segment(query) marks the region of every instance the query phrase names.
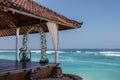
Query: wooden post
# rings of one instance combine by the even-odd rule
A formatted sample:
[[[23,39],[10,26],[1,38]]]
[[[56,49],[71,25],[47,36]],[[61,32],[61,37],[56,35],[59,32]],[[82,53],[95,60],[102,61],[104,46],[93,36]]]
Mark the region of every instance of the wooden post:
[[[59,63],[59,56],[58,51],[55,51],[55,63]]]
[[[59,55],[58,51],[59,39],[59,35],[57,30],[57,37],[56,35],[57,39],[56,46],[57,44],[56,48],[57,47],[55,50],[55,63],[59,63]]]
[[[16,61],[18,61],[19,49],[19,28],[17,28],[16,31]]]

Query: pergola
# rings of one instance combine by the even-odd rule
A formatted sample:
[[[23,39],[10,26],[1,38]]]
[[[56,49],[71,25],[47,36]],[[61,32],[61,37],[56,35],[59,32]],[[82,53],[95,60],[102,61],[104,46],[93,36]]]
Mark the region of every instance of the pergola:
[[[44,58],[46,51],[46,43],[45,32],[50,32],[54,47],[55,51],[55,63],[59,63],[58,54],[58,31],[63,30],[73,29],[76,28],[80,28],[82,24],[82,22],[78,22],[67,18],[51,10],[36,3],[31,0],[0,0],[0,37],[9,36],[17,35],[16,36],[16,60],[18,60],[19,48],[18,49],[19,35],[25,34],[24,35],[23,41],[23,45],[22,49],[25,50],[27,50],[27,36],[30,32],[30,34],[34,33],[38,33],[39,32],[41,36],[41,48],[42,58]]]

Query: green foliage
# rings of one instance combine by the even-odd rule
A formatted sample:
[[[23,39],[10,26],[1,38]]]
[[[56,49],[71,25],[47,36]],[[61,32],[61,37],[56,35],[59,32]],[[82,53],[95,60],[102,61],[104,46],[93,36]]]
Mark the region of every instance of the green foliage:
[[[41,63],[49,63],[49,59],[47,58],[43,58],[45,59],[41,59],[40,62]]]
[[[27,57],[26,56],[26,60],[27,62],[31,61],[31,59]]]
[[[49,63],[49,59],[47,58],[45,58],[45,62],[48,63]]]
[[[23,58],[19,61],[23,62],[27,62],[31,61],[31,59],[27,57],[26,56],[24,60]]]

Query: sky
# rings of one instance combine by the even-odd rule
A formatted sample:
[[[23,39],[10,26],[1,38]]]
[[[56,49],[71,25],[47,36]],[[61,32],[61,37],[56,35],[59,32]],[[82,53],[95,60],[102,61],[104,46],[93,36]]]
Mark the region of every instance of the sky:
[[[83,24],[81,28],[70,30],[64,31],[60,31],[59,34],[59,48],[62,49],[102,49],[120,49],[120,0],[33,0],[36,2],[54,11],[67,17],[68,18],[75,20],[79,22],[83,21]],[[13,37],[6,37],[0,38],[0,49],[15,49],[15,36]],[[39,49],[40,47],[40,36],[37,34],[33,34],[35,35],[29,35],[28,48],[33,49]],[[47,32],[47,45],[48,49],[54,48],[53,47],[49,32],[48,34]],[[20,36],[20,45],[18,46],[22,47],[22,36]]]

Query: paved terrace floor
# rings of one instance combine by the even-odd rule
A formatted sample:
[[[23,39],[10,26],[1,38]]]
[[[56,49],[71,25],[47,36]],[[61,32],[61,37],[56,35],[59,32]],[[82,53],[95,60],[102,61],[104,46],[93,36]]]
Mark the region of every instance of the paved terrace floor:
[[[48,66],[55,65],[54,63],[45,64],[41,64],[38,62],[31,62],[25,63],[17,62],[13,60],[8,60],[0,59],[0,75],[3,75],[7,73],[7,74],[10,73],[18,72],[22,70],[27,70],[34,69],[40,67],[40,68]]]
[[[21,71],[34,69],[37,68],[42,68],[50,66],[51,66],[55,65],[53,66],[57,65],[53,63],[45,64],[39,64],[39,62],[33,62],[25,63],[17,62],[12,60],[8,60],[0,59],[0,76],[7,74],[16,73]],[[41,79],[38,80],[82,80],[82,78],[78,76],[69,74],[64,74],[62,77],[58,78],[49,77]]]

